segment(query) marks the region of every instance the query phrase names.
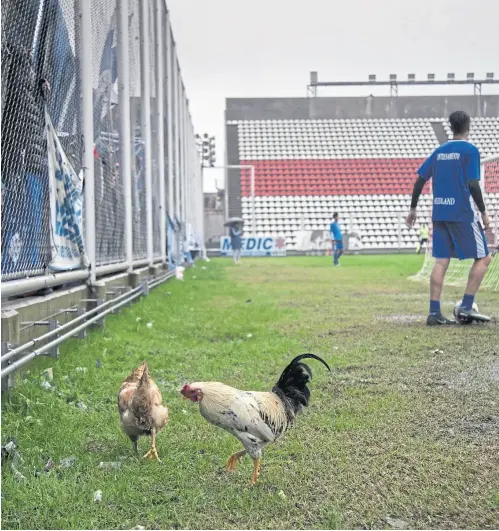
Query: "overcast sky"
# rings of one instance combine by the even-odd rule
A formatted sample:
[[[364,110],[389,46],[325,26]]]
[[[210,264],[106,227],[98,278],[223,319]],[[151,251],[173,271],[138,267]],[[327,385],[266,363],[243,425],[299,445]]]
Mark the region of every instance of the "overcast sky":
[[[239,0],[167,0],[181,68],[196,132],[215,135],[217,144],[217,164],[223,164],[224,142],[224,110],[226,97],[305,97],[310,70],[318,71],[319,80],[365,80],[370,73],[376,73],[381,80],[393,72],[404,78],[411,72],[424,79],[429,72],[444,78],[449,71],[463,78],[467,72],[474,72],[476,77],[484,77],[486,72],[493,71],[499,79],[499,0]],[[388,88],[339,89],[324,87],[318,92],[321,96],[372,94],[379,95],[388,94]],[[472,87],[459,87],[401,88],[398,94],[433,93],[472,93]],[[221,171],[206,171],[206,188],[213,188],[213,178],[222,178]],[[484,88],[484,93],[498,93],[498,85]]]

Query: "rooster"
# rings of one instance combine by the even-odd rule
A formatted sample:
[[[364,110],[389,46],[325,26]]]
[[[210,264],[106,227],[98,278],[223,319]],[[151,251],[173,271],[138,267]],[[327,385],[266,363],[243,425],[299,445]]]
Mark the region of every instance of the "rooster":
[[[118,408],[122,427],[125,433],[131,440],[134,445],[135,451],[138,452],[138,440],[141,435],[151,435],[151,443],[149,451],[142,457],[155,459],[160,461],[156,447],[156,434],[168,423],[168,408],[162,405],[162,397],[159,389],[149,374],[147,363],[145,361],[130,374],[122,384],[118,396]]]
[[[226,465],[227,471],[234,471],[240,458],[248,453],[253,460],[254,466],[251,478],[251,486],[258,481],[262,451],[266,444],[271,443],[283,435],[300,411],[309,404],[310,392],[307,385],[312,377],[312,372],[309,366],[300,361],[307,358],[319,360],[330,371],[328,364],[321,358],[313,354],[303,354],[293,359],[285,369],[271,392],[242,391],[219,382],[198,382],[184,385],[180,392],[186,398],[199,404],[201,415],[210,422],[224,429],[236,437],[243,445],[245,449],[230,456]]]

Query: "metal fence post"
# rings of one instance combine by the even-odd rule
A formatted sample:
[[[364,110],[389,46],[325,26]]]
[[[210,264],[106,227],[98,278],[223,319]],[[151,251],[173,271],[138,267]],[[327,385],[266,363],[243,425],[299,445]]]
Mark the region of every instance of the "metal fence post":
[[[187,227],[192,225],[192,216],[191,193],[191,177],[190,144],[189,111],[188,100],[186,97],[185,102],[184,127],[185,131],[184,137],[185,141],[185,146],[186,174],[185,178],[186,182],[186,190],[185,194],[186,198],[186,241],[188,241],[187,234]]]
[[[185,88],[181,75],[179,79],[181,90],[180,110],[181,114],[181,141],[182,173],[182,187],[181,191],[182,195],[182,220],[183,224],[182,241],[185,246],[187,221],[187,174],[186,151],[186,107]],[[184,255],[187,249],[183,248]]]
[[[1,392],[6,393],[12,386],[13,382],[11,374],[7,376],[2,378],[1,381]],[[2,357],[8,353],[10,349],[9,343],[5,341],[1,341],[1,355]],[[10,361],[7,362],[2,362],[2,369],[3,369],[8,366],[7,364],[10,364]],[[5,363],[5,367],[4,367],[4,363]]]
[[[144,150],[145,172],[146,204],[147,252],[147,257],[150,266],[153,264],[153,221],[152,198],[152,161],[151,128],[151,111],[150,92],[151,94],[150,79],[149,16],[149,2],[142,0],[140,3],[140,49],[141,71],[141,121],[142,137]]]
[[[187,200],[188,206],[187,211],[189,224],[192,229],[193,223],[193,219],[194,214],[192,198],[192,185],[193,181],[192,176],[192,152],[193,146],[192,146],[191,123],[191,119],[189,107],[189,101],[190,100],[186,99],[186,148],[187,170]]]
[[[78,317],[83,316],[86,312],[86,311],[85,307],[79,306],[77,309],[77,315]],[[85,339],[86,335],[86,329],[84,329],[77,333],[75,337],[77,337],[81,339]]]
[[[175,125],[174,135],[175,165],[175,215],[178,221],[181,225],[181,199],[180,193],[181,181],[181,177],[180,142],[180,129],[179,98],[179,67],[176,55],[176,47],[173,41],[172,57],[174,77],[173,85],[174,89],[174,96],[173,109]],[[176,244],[175,257],[176,265],[179,265],[181,256],[180,255],[180,249],[181,227],[180,225],[178,232],[175,233]]]
[[[174,70],[174,99],[173,110],[175,114],[175,158],[176,164],[175,187],[175,212],[179,221],[181,221],[180,188],[180,177],[181,173],[180,164],[180,151],[179,146],[180,132],[179,95],[179,68],[175,52],[176,47],[175,45],[173,50]]]
[[[188,127],[189,121],[188,102],[184,85],[183,84],[184,103],[183,107],[184,111],[184,144],[185,188],[184,196],[185,198],[185,213],[184,215],[186,223],[186,229],[191,220],[190,195],[190,167],[189,152],[190,148],[189,137],[189,131]]]
[[[163,28],[162,6],[165,0],[156,0],[155,5],[156,9],[155,13],[156,33],[156,108],[157,130],[157,157],[159,180],[159,205],[160,227],[160,253],[162,262],[166,264],[166,213],[165,174],[164,147],[164,83]]]
[[[132,189],[131,136],[130,89],[129,49],[128,6],[128,0],[121,0],[117,2],[118,16],[118,51],[117,55],[118,63],[118,87],[120,115],[120,170],[123,181],[124,193],[125,227],[125,259],[128,266],[128,272],[133,272],[133,236]]]
[[[55,346],[47,351],[46,355],[50,357],[59,358],[59,346]],[[55,330],[60,326],[58,321],[55,319],[49,319],[49,325],[48,329],[50,333],[51,332]],[[58,337],[57,335],[54,337]]]
[[[90,273],[89,282],[92,286],[96,280],[96,241],[95,204],[94,159],[93,118],[93,93],[92,80],[93,76],[92,65],[92,38],[91,3],[87,0],[79,0],[80,28],[83,37],[80,41],[79,59],[81,87],[83,147],[84,151],[83,159],[84,181],[85,243],[87,255],[90,263]]]
[[[182,226],[184,226],[185,218],[185,204],[184,200],[185,186],[185,169],[184,146],[184,118],[182,80],[180,68],[177,62],[178,72],[177,84],[178,86],[178,104],[179,126],[179,158],[180,162],[179,195],[180,219]]]
[[[173,172],[174,143],[173,134],[173,104],[174,100],[173,95],[173,76],[172,53],[172,47],[173,49],[169,12],[167,12],[166,27],[166,44],[165,49],[167,61],[167,67],[166,78],[167,84],[167,137],[168,141],[167,146],[168,176],[168,214],[172,220],[175,212],[174,207],[174,195]]]

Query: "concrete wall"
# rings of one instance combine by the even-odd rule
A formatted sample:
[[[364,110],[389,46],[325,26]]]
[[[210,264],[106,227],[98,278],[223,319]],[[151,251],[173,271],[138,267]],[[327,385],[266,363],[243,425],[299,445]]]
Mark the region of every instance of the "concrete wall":
[[[409,96],[387,97],[328,97],[306,98],[230,98],[226,99],[226,120],[306,119],[376,118],[421,118],[446,117],[455,110],[464,110],[474,117],[499,117],[499,95],[465,96]],[[227,154],[231,157],[231,149]],[[229,134],[226,141],[229,142]]]

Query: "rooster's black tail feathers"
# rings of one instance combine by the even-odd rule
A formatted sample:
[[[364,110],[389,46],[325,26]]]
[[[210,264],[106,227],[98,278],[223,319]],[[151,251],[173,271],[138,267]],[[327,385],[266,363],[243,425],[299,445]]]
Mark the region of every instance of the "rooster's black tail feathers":
[[[310,395],[310,391],[307,386],[312,377],[312,372],[310,368],[307,364],[300,362],[304,359],[315,359],[324,364],[326,368],[330,371],[328,364],[321,358],[315,354],[307,353],[298,356],[292,360],[290,364],[285,368],[281,376],[272,391],[280,397],[284,404],[289,422],[292,422],[296,414],[300,412],[302,408],[308,406]]]

